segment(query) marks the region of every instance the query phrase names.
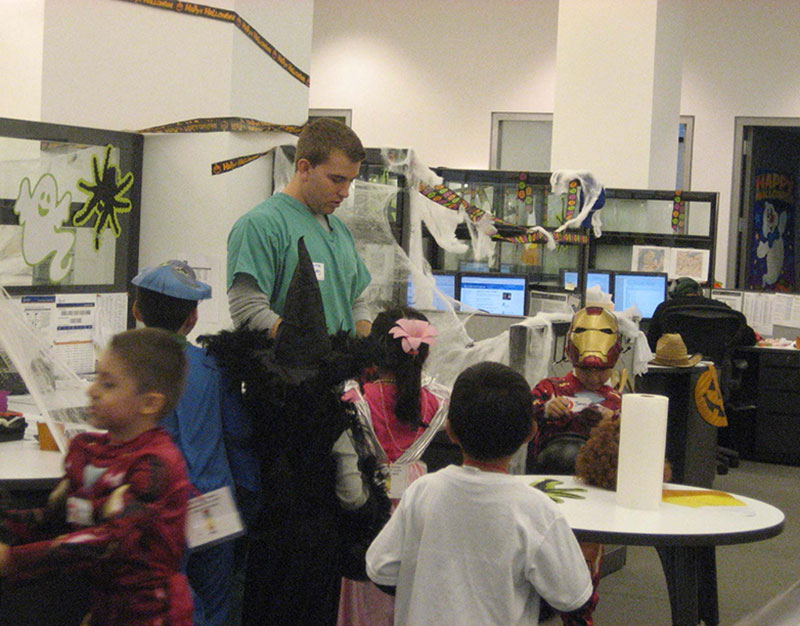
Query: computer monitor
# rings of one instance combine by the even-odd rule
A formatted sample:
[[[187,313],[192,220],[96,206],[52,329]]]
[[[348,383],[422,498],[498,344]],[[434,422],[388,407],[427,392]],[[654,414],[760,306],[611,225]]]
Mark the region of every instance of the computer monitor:
[[[454,300],[458,300],[457,285],[458,284],[456,272],[452,272],[437,270],[433,270],[433,276],[437,290],[433,294],[433,309],[443,311],[448,310],[448,308],[438,291]],[[407,297],[407,304],[412,307],[421,308],[419,303],[416,302],[413,280],[410,278],[408,282]]]
[[[622,272],[616,271],[613,277],[613,289],[615,308],[620,311],[625,310],[636,304],[644,319],[651,319],[657,306],[667,298],[668,278],[666,273],[640,272]]]
[[[606,270],[589,270],[587,277],[587,288],[598,285],[604,293],[611,294],[613,272]],[[579,274],[577,270],[562,268],[560,270],[560,288],[567,290],[575,290],[579,287],[578,282]]]
[[[527,315],[528,307],[528,280],[526,275],[497,273],[459,272],[459,299],[462,304],[484,312],[496,315],[507,315],[522,316]]]
[[[488,261],[465,261],[461,260],[459,263],[459,271],[464,272],[478,273],[480,272],[489,273],[489,265]]]

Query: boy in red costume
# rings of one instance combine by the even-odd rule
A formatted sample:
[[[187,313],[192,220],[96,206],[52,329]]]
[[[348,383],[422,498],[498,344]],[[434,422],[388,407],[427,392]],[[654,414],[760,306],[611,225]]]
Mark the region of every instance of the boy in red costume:
[[[532,391],[534,415],[538,428],[529,453],[529,464],[536,473],[536,457],[546,457],[559,443],[559,436],[566,433],[578,435],[588,439],[591,430],[602,418],[620,414],[621,394],[607,384],[621,351],[621,344],[616,317],[603,307],[588,307],[575,313],[566,339],[565,352],[573,366],[573,371],[563,377],[542,379]],[[598,601],[597,589],[604,546],[596,543],[580,543],[592,578],[594,593],[582,616],[561,613],[564,626],[593,625],[591,614]]]
[[[588,437],[591,430],[602,418],[619,412],[621,405],[621,394],[607,384],[620,353],[621,347],[616,318],[608,311],[600,307],[589,307],[579,311],[574,316],[567,336],[565,352],[575,369],[564,377],[542,379],[533,390],[534,415],[539,429],[533,443],[533,452],[536,456],[554,435],[565,433],[576,433]]]
[[[108,432],[79,434],[71,441],[65,461],[65,474],[44,509],[7,511],[0,513],[0,538],[14,544],[0,543],[0,575],[12,581],[39,577],[61,568],[87,569],[93,582],[91,613],[83,623],[92,626],[189,626],[192,622],[192,599],[187,580],[180,571],[185,543],[185,522],[190,487],[183,458],[167,432],[158,425],[161,418],[175,407],[184,386],[186,364],[183,348],[168,332],[156,329],[126,331],[114,337],[98,364],[96,379],[88,390],[93,425]]]

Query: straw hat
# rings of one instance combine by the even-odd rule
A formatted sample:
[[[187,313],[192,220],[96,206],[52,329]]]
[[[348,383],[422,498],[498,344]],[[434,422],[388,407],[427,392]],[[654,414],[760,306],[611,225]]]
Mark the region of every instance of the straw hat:
[[[658,338],[655,357],[650,363],[664,366],[681,367],[691,367],[697,364],[703,358],[700,353],[689,356],[686,346],[680,334],[675,333],[673,334],[665,334]]]

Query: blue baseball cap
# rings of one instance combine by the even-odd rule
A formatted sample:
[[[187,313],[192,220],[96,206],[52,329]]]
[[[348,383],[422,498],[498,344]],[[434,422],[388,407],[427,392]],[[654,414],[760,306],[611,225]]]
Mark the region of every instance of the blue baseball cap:
[[[133,284],[142,288],[180,299],[197,301],[210,298],[212,294],[211,286],[197,279],[194,271],[185,261],[177,260],[170,260],[158,266],[145,268],[132,280]]]

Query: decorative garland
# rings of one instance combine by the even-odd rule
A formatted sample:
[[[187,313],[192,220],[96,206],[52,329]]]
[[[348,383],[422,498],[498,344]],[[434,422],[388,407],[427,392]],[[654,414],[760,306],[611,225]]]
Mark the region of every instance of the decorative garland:
[[[307,87],[310,85],[310,77],[282,54],[253,27],[235,11],[228,10],[192,2],[185,2],[174,0],[121,0],[129,3],[145,5],[151,7],[189,15],[196,17],[208,18],[233,24],[261,49],[265,53],[292,76]]]
[[[442,184],[432,186],[420,181],[419,192],[430,200],[448,209],[457,211],[463,209],[473,223],[477,223],[488,216],[494,224],[518,230],[518,234],[505,236],[497,234],[491,236],[493,240],[518,244],[537,243],[547,243],[547,237],[540,232],[529,232],[528,227],[511,223],[496,217],[472,204],[451,189]],[[588,243],[589,239],[588,235],[577,232],[563,232],[559,233],[552,233],[554,239],[560,243]],[[571,188],[578,185],[576,180],[570,183]],[[576,203],[573,199],[573,211]],[[578,195],[570,193],[570,197]]]

